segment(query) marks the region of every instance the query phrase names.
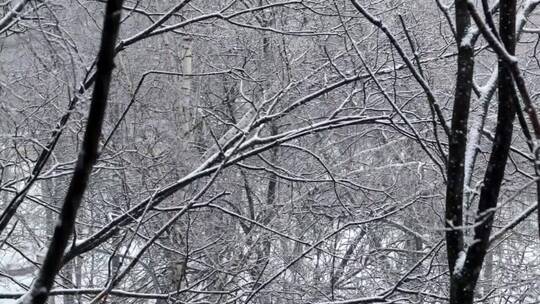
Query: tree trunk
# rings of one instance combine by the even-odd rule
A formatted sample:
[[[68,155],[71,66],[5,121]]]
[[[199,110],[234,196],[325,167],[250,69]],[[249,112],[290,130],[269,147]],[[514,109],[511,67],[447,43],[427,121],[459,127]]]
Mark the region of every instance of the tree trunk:
[[[511,144],[515,114],[515,106],[517,98],[510,69],[500,57],[499,62],[499,71],[498,86],[499,94],[497,122],[494,141],[486,172],[484,178],[474,225],[474,241],[467,250],[463,249],[459,252],[459,262],[456,267],[456,260],[452,261],[449,254],[449,260],[451,275],[450,304],[472,304],[474,300],[474,292],[488,248],[495,212]],[[516,0],[501,1],[499,29],[501,40],[509,53],[515,54],[515,40]],[[455,248],[451,248],[451,243],[447,243],[448,250],[455,252]]]
[[[467,127],[473,81],[474,63],[473,45],[464,40],[471,25],[471,18],[467,8],[467,0],[457,0],[455,6],[455,15],[458,50],[458,60],[456,85],[449,148],[447,179],[446,204],[445,219],[447,251],[447,258],[451,277],[450,281],[451,303],[462,303],[453,301],[464,288],[457,285],[455,270],[457,261],[460,255],[464,254],[463,212],[464,169],[465,165],[465,152],[467,141]]]

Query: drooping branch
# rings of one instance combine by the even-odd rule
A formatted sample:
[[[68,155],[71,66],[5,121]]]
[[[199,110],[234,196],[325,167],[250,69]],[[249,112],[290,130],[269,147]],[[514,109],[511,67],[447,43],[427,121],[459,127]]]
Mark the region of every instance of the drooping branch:
[[[199,179],[209,176],[217,170],[220,166],[213,165],[220,152],[216,152],[198,168],[176,182],[161,189],[153,196],[142,201],[123,214],[117,217],[92,235],[69,248],[66,252],[64,258],[66,262],[81,254],[89,251],[98,246],[110,238],[121,228],[131,223],[142,214],[145,207],[151,198],[153,208],[175,193]],[[248,158],[259,154],[272,148],[295,139],[315,133],[353,125],[376,123],[387,123],[387,117],[383,116],[375,117],[362,118],[356,117],[344,117],[318,123],[300,129],[284,132],[274,136],[270,136],[262,138],[256,136],[245,141],[225,164],[225,168]],[[260,120],[264,120],[263,116]]]

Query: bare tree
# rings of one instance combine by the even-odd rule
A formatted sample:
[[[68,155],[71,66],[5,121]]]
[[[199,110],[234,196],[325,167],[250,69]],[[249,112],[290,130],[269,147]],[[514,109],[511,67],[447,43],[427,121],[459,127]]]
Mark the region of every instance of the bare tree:
[[[538,223],[533,218],[538,206],[536,142],[540,134],[535,105],[539,87],[540,64],[537,58],[538,31],[535,24],[538,1],[485,1],[255,0],[111,1],[63,0],[59,1],[5,1],[0,4],[0,244],[0,298],[34,301],[61,303],[411,303],[534,303],[538,295]],[[122,26],[118,34],[100,21],[104,14]]]

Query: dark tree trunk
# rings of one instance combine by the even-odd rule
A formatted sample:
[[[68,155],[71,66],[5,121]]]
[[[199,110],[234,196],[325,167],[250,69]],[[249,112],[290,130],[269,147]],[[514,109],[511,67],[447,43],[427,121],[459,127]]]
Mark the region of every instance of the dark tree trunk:
[[[465,154],[467,141],[467,125],[469,113],[474,67],[474,56],[472,44],[464,41],[467,31],[471,24],[471,19],[467,7],[467,0],[458,0],[456,3],[456,21],[458,52],[458,61],[455,97],[454,103],[449,146],[449,156],[447,176],[446,208],[445,217],[447,252],[448,262],[451,274],[451,291],[455,290],[456,288],[453,278],[454,276],[453,271],[459,256],[464,247],[463,240],[463,201]]]
[[[499,59],[499,70],[498,87],[499,93],[497,122],[494,141],[486,172],[484,178],[474,228],[474,241],[467,250],[463,264],[458,271],[454,271],[455,264],[450,264],[451,274],[451,286],[450,303],[472,304],[474,299],[474,293],[476,285],[487,251],[494,218],[495,211],[510,149],[513,130],[513,123],[515,116],[515,105],[517,97],[510,68],[505,64],[504,60]],[[514,55],[516,41],[515,34],[516,0],[500,1],[500,20],[499,29],[501,40],[509,53]]]
[[[123,0],[109,0],[106,7],[105,18],[97,64],[95,85],[92,97],[86,130],[74,173],[69,186],[45,259],[36,280],[23,299],[22,303],[42,304],[47,301],[48,294],[54,284],[54,280],[62,265],[64,252],[75,226],[75,219],[90,177],[90,174],[98,156],[98,148],[107,101],[112,71],[114,67],[115,44],[120,24],[120,14]]]

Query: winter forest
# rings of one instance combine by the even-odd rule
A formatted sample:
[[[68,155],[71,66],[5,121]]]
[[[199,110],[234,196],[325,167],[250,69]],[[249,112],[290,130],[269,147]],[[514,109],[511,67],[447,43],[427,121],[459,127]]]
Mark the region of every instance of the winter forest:
[[[540,197],[540,0],[8,0],[0,0],[0,303],[37,304],[105,303],[154,304],[218,304],[501,303],[540,303],[540,234],[538,204]]]

